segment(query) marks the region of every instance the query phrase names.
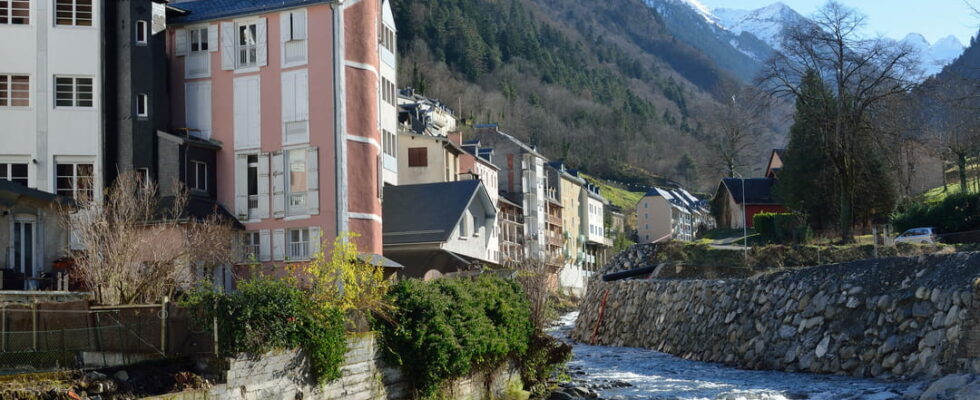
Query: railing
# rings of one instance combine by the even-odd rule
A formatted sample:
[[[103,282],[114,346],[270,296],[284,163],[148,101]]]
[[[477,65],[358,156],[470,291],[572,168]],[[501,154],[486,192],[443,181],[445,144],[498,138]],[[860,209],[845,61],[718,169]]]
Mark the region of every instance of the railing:
[[[549,232],[545,234],[546,238],[546,243],[553,246],[564,247],[564,239],[562,235],[553,232]]]
[[[255,219],[258,217],[259,199],[259,195],[249,195],[247,200],[248,204],[248,213],[249,219]]]
[[[553,225],[562,226],[563,223],[560,217],[554,215],[548,214],[546,218],[546,222]]]
[[[288,253],[289,258],[294,259],[305,259],[310,257],[309,250],[309,242],[297,242],[295,243],[289,243],[288,248],[289,252]]]
[[[258,259],[260,255],[260,248],[258,244],[253,245],[245,245],[243,249],[243,260],[248,261],[251,259]]]

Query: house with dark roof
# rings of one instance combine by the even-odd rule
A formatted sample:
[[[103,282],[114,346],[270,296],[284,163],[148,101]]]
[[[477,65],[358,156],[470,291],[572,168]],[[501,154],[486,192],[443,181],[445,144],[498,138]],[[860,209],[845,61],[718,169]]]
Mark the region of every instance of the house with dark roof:
[[[787,209],[773,192],[776,179],[766,177],[764,178],[724,178],[721,182],[711,203],[712,208],[719,227],[733,228],[752,227],[754,214],[767,212],[774,213],[786,213]]]
[[[767,166],[765,175],[766,177],[775,179],[780,170],[783,168],[786,149],[773,149],[770,156]]]
[[[0,178],[0,278],[0,290],[57,289],[58,275],[68,272],[58,265],[55,261],[69,254],[69,236],[60,222],[59,204],[67,204],[67,198],[28,187],[21,183]]]
[[[695,236],[697,225],[703,211],[695,197],[682,189],[672,189],[654,188],[647,192],[643,198],[637,203],[637,233],[640,243],[648,243],[669,240],[692,241]]]
[[[413,185],[389,186],[384,188],[384,209],[385,223],[383,227],[384,256],[404,266],[403,276],[431,279],[445,274],[477,269],[482,265],[494,263],[488,259],[486,249],[495,233],[497,210],[483,184],[477,180],[456,181]]]

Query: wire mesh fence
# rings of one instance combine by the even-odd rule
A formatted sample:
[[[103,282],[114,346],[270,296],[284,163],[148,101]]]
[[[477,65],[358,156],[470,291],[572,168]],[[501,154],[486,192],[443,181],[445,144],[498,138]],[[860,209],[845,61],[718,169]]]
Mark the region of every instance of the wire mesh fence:
[[[149,305],[89,308],[85,302],[71,303],[25,304],[0,304],[0,374],[76,368],[88,365],[109,365],[114,363],[155,358],[171,358],[214,354],[214,342],[211,332],[196,325],[187,311],[167,302]]]

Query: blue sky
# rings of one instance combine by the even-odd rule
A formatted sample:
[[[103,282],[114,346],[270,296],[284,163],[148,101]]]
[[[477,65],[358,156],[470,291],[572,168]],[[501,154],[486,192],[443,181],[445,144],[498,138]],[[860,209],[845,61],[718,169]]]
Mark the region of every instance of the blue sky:
[[[940,38],[951,35],[957,36],[964,45],[968,45],[970,37],[975,35],[980,25],[980,16],[975,15],[963,0],[840,0],[845,4],[861,11],[868,16],[868,34],[880,34],[897,39],[901,39],[911,32],[921,33],[929,41],[933,43]],[[774,3],[777,0],[699,0],[710,8],[755,9]],[[826,0],[781,0],[785,4],[806,16],[810,17],[818,7],[824,4]],[[976,7],[980,10],[980,0],[967,0]]]

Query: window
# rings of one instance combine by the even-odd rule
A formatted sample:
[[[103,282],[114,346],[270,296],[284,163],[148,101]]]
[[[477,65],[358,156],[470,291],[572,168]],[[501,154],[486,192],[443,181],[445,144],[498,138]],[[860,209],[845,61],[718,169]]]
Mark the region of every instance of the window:
[[[75,199],[79,201],[92,199],[94,188],[94,171],[93,164],[81,163],[64,163],[56,165],[57,194]]]
[[[15,183],[19,183],[26,187],[28,184],[28,163],[0,163],[0,179],[5,179]]]
[[[301,229],[292,229],[288,231],[288,250],[287,257],[290,259],[305,259],[310,258],[310,237],[308,228]]]
[[[210,138],[211,126],[211,86],[210,82],[188,82],[186,86],[185,94],[186,98],[185,105],[185,110],[186,128],[191,129],[191,133],[199,137]]]
[[[92,26],[93,14],[92,0],[56,0],[55,4],[56,12],[56,25],[62,25],[87,26]]]
[[[148,36],[148,25],[147,21],[143,20],[137,20],[136,23],[135,33],[136,35],[135,39],[137,44],[143,44],[143,45],[147,44]]]
[[[258,200],[258,155],[249,155],[247,158],[247,184],[248,208],[251,215],[252,211],[259,209]]]
[[[25,107],[29,106],[30,92],[29,75],[0,75],[0,107]]]
[[[138,117],[148,117],[148,94],[137,94],[136,111]]]
[[[209,51],[208,34],[208,27],[202,27],[200,28],[195,28],[190,30],[190,53],[201,53]]]
[[[396,136],[395,134],[387,130],[383,130],[383,152],[387,155],[392,157],[396,157],[397,153]]]
[[[0,24],[29,24],[30,4],[30,0],[5,0],[0,2]]]
[[[149,169],[147,168],[139,168],[135,170],[137,179],[140,184],[145,185],[149,184],[150,180]]]
[[[393,105],[397,105],[397,97],[396,88],[394,84],[386,78],[382,77],[381,90],[382,100],[387,103]]]
[[[305,143],[309,141],[308,127],[309,111],[309,99],[308,72],[306,69],[284,72],[281,77],[282,83],[282,113],[284,142],[290,144]]]
[[[288,19],[285,20],[287,32],[286,40],[291,41],[306,40],[306,15],[304,11],[297,11],[295,12],[291,12],[287,14]]]
[[[89,77],[60,77],[55,77],[55,105],[58,107],[93,107],[93,78]]]
[[[261,241],[260,236],[260,232],[256,231],[254,232],[245,232],[243,240],[243,251],[242,258],[247,261],[251,261],[258,260],[260,256],[260,247]]]
[[[392,53],[395,53],[395,34],[393,30],[384,24],[382,27],[380,44],[386,49]]]
[[[237,26],[238,30],[237,67],[249,67],[257,65],[257,51],[256,47],[257,27],[256,23],[251,23],[247,24],[241,24]]]
[[[307,187],[307,170],[306,149],[298,149],[296,150],[289,150],[286,155],[286,187],[287,213],[290,215],[298,215],[306,213]]]
[[[191,161],[189,170],[187,175],[188,177],[188,185],[192,190],[201,191],[208,191],[207,178],[207,165],[205,162],[197,161]]]
[[[408,167],[425,167],[428,165],[427,158],[427,148],[422,147],[420,148],[408,148]]]
[[[35,221],[32,219],[25,219],[17,218],[14,223],[13,230],[13,268],[31,277],[35,276],[34,271],[35,233]]]

